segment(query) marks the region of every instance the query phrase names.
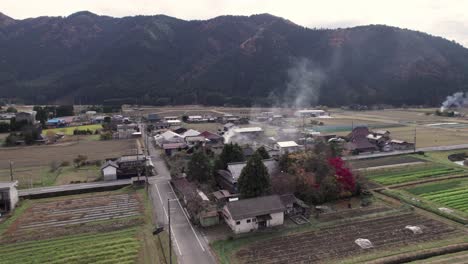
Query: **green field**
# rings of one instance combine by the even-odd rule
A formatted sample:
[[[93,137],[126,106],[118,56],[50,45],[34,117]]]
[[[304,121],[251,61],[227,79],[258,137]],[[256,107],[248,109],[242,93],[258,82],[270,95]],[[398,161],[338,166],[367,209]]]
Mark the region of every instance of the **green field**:
[[[453,180],[444,182],[434,183],[424,185],[412,188],[405,189],[406,191],[412,194],[417,195],[422,198],[431,202],[447,207],[458,210],[462,212],[468,213],[468,180]]]
[[[94,124],[92,125],[88,125],[69,127],[57,128],[49,129],[45,129],[43,130],[43,134],[47,134],[48,131],[51,131],[55,133],[63,133],[66,135],[73,135],[73,131],[76,129],[81,130],[85,130],[89,129],[90,130],[94,133],[96,130],[101,129],[102,129],[102,125],[98,124]]]
[[[62,238],[38,241],[31,242],[17,243],[0,246],[1,263],[77,263],[135,263],[140,244],[137,238],[137,232],[136,228],[126,229],[127,230],[98,234],[94,234],[70,236]]]
[[[424,165],[422,166],[418,166],[395,168],[375,171],[367,172],[362,173],[369,179],[380,184],[389,185],[410,182],[422,179],[440,177],[461,174],[467,171],[461,168],[451,167],[440,165]]]

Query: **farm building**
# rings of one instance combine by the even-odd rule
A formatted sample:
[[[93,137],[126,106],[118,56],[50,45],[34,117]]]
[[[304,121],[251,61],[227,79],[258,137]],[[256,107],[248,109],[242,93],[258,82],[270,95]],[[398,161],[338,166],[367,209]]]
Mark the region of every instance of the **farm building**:
[[[204,145],[209,142],[209,140],[202,136],[186,136],[184,139],[186,143],[189,147],[192,147],[198,145]]]
[[[223,216],[225,221],[235,234],[239,234],[281,225],[284,223],[284,213],[286,209],[278,195],[273,195],[269,196],[266,196],[240,200],[227,203],[223,209]]]
[[[315,109],[313,109],[309,110],[305,109],[307,110],[299,110],[295,112],[295,116],[300,117],[315,117],[324,116],[328,114],[323,110]]]
[[[127,178],[135,176],[148,174],[152,169],[154,167],[152,163],[150,158],[144,155],[126,155],[128,156],[123,156],[117,159],[115,162],[118,166],[117,175],[117,179]]]
[[[105,181],[117,180],[117,170],[119,167],[115,162],[111,161],[107,161],[104,165],[101,166],[101,170],[102,176],[103,176]]]
[[[8,212],[13,210],[16,206],[19,201],[17,188],[18,182],[16,181],[13,182],[0,182],[0,213]]]
[[[179,178],[175,179],[171,179],[171,183],[174,187],[175,193],[182,201],[185,206],[191,203],[196,203],[201,207],[200,211],[193,211],[192,208],[194,207],[187,207],[187,211],[188,211],[191,219],[202,226],[205,227],[216,225],[219,223],[219,218],[217,210],[216,205],[210,201],[208,197],[201,191],[197,189],[196,185],[190,182],[185,178]]]
[[[224,142],[224,138],[221,136],[214,133],[207,131],[205,131],[199,134],[209,140],[209,144],[223,144]]]
[[[147,115],[147,121],[151,123],[156,123],[161,122],[161,117],[157,114],[155,113],[151,113]]]
[[[292,194],[285,194],[280,196],[280,198],[282,202],[286,209],[285,212],[286,215],[291,216],[298,215],[302,215],[308,218],[310,216],[311,210],[309,206],[301,200],[296,197]]]
[[[227,170],[218,170],[218,175],[217,180],[219,185],[223,188],[227,190],[231,193],[238,193],[237,182],[241,174],[243,168],[246,166],[247,162],[237,162],[235,163],[228,163],[228,167]],[[267,169],[270,175],[277,172],[279,168],[278,167],[278,162],[272,159],[262,160]]]
[[[23,111],[16,113],[15,118],[16,118],[16,122],[26,122],[30,124],[35,124],[36,122],[36,116],[37,112],[35,111]]]
[[[205,122],[208,120],[202,117],[204,116],[198,115],[194,115],[192,116],[188,116],[187,118],[187,122],[197,123],[198,122]]]
[[[298,151],[302,149],[302,146],[297,144],[295,141],[280,141],[282,142],[277,142],[275,145],[275,149],[279,151],[280,154],[291,153]]]
[[[177,126],[181,125],[182,122],[179,120],[166,120],[167,123],[171,126]]]
[[[65,119],[58,118],[55,118],[47,120],[46,125],[49,128],[54,128],[63,127],[67,125],[67,123]]]
[[[230,130],[230,129],[235,127],[236,125],[234,123],[228,122],[230,123],[226,123],[223,127],[223,130],[226,131]]]
[[[368,137],[370,133],[368,127],[364,126],[356,126],[352,131],[346,138],[348,139],[348,143],[345,144],[345,149],[349,151],[354,153],[371,152],[378,151],[378,148],[376,144],[371,143],[371,142]]]
[[[160,146],[161,146],[166,143],[181,143],[184,141],[182,136],[172,131],[167,131],[163,133],[155,136],[154,135],[155,142]]]
[[[395,140],[390,140],[390,145],[392,146],[393,150],[409,150],[414,149],[415,146],[414,143],[406,142],[408,141],[397,140],[393,139]]]
[[[190,129],[181,134],[181,136],[185,138],[185,137],[198,136],[200,135],[200,132],[196,130]]]
[[[163,143],[162,146],[163,150],[164,148],[165,153],[167,156],[171,156],[176,152],[183,151],[181,150],[186,150],[188,147],[186,143],[182,142],[176,142],[174,143]]]

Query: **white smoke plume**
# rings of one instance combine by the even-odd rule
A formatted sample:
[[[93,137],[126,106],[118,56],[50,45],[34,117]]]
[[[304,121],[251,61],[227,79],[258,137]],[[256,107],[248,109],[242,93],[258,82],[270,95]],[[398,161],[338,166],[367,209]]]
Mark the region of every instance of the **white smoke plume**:
[[[455,93],[453,95],[447,96],[446,100],[443,102],[441,108],[440,106],[440,111],[443,112],[448,108],[459,108],[464,106],[468,106],[468,94],[467,92],[466,96],[464,92],[459,92]]]
[[[292,66],[288,71],[288,81],[286,85],[285,100],[283,103],[283,107],[302,108],[317,104],[320,94],[321,85],[325,79],[325,75],[322,70],[315,66],[313,62],[306,58],[301,58],[293,61]]]

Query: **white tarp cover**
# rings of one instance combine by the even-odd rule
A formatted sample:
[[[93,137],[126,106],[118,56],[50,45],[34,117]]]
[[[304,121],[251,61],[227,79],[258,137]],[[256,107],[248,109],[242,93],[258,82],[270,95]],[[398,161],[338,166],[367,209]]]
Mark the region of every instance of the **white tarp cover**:
[[[371,247],[373,247],[373,245],[370,240],[361,238],[359,238],[355,240],[355,243],[363,249],[373,248]]]
[[[407,229],[413,232],[413,234],[422,234],[423,232],[421,228],[422,227],[416,226],[407,225],[406,227],[405,225],[405,229]]]
[[[443,212],[447,213],[451,214],[449,213],[454,213],[452,212],[454,211],[448,208],[442,207],[443,208],[438,208],[439,210]]]

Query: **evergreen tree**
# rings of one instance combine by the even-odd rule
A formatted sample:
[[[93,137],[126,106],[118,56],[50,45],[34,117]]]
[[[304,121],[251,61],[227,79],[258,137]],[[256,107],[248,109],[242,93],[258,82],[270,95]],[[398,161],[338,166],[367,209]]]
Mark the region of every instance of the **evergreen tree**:
[[[270,159],[270,155],[269,154],[265,148],[266,147],[262,146],[256,150],[260,155],[262,158],[263,159]]]
[[[245,198],[250,198],[264,195],[268,193],[271,185],[268,171],[262,161],[262,158],[259,153],[254,153],[254,155],[248,160],[247,164],[243,169],[239,178],[238,182],[238,186],[241,196]]]
[[[192,154],[192,156],[188,164],[188,179],[191,180],[195,180],[201,183],[209,183],[213,182],[213,178],[212,176],[210,163],[208,158],[203,151],[204,150],[198,150]]]
[[[227,168],[227,164],[233,162],[241,162],[245,160],[242,150],[242,149],[238,144],[234,144],[230,143],[229,144],[225,144],[221,153],[218,157],[215,163],[215,169],[218,170],[226,169]]]

